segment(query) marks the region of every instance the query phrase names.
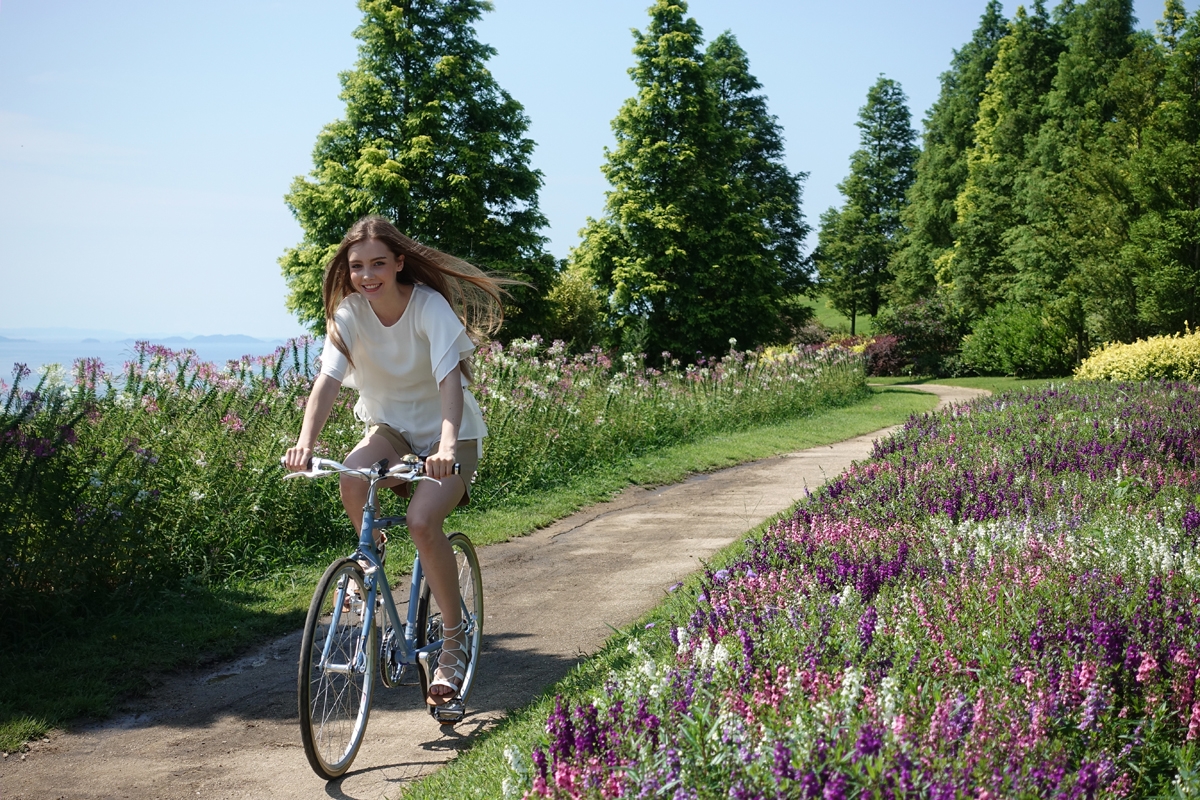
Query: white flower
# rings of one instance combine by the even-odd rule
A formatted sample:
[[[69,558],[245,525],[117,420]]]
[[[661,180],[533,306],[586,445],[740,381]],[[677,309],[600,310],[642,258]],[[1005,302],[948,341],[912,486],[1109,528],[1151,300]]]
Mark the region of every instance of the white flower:
[[[888,724],[889,728],[891,723],[895,716],[899,701],[898,682],[894,676],[888,674],[881,682],[881,699],[880,704],[884,720]]]
[[[863,686],[863,674],[854,667],[850,667],[844,672],[840,696],[843,709],[848,712],[856,708],[861,697]]]

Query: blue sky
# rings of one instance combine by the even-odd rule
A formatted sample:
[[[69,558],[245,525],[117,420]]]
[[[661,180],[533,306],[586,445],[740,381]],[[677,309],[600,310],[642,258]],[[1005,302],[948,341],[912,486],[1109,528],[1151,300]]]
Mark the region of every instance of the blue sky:
[[[0,328],[66,326],[138,333],[292,335],[302,330],[284,308],[285,287],[275,260],[302,235],[281,198],[294,177],[310,170],[312,146],[321,127],[342,114],[337,73],[354,65],[358,11],[349,0],[212,0],[203,4],[134,0],[103,4],[81,0],[0,0]],[[937,96],[939,75],[976,26],[985,0],[861,0],[853,5],[823,0],[692,0],[689,10],[710,39],[729,28],[739,39],[787,138],[787,162],[792,169],[809,172],[803,209],[810,222],[839,200],[836,188],[858,143],[854,117],[880,73],[899,81],[909,96],[915,127]],[[645,27],[647,0],[497,0],[478,28],[479,37],[499,50],[490,67],[503,87],[525,106],[545,183],[540,197],[553,253],[566,256],[587,216],[601,212],[606,185],[599,170],[617,109],[634,90],[626,72],[633,62],[630,29]],[[1141,26],[1152,27],[1162,2],[1136,0]]]

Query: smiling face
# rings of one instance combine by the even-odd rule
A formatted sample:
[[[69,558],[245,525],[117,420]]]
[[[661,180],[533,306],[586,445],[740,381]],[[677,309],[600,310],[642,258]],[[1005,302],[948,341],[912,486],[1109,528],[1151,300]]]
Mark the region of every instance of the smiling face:
[[[377,239],[368,239],[351,247],[348,253],[350,280],[354,289],[366,297],[372,303],[379,299],[399,299],[400,295],[397,274],[403,267],[404,255],[397,257],[384,242]]]

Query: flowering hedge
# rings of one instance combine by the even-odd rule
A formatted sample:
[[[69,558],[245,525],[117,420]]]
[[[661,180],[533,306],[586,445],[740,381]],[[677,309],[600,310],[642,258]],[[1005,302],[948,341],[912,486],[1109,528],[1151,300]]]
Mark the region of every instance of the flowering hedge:
[[[531,797],[1072,797],[1182,795],[1200,790],[1200,699],[1196,684],[1200,663],[1200,473],[1200,391],[1181,384],[1083,384],[1023,394],[1012,393],[910,420],[905,428],[763,535],[724,568],[706,573],[677,625],[651,629],[630,643],[632,667],[612,674],[600,696],[558,702],[541,746],[525,757],[512,752],[508,794]]]
[[[120,374],[109,374],[97,360],[79,360],[72,376],[53,368],[32,386],[29,371],[18,366],[10,387],[0,382],[0,555],[0,601],[8,611],[0,625],[35,623],[44,611],[77,608],[114,595],[155,591],[188,575],[216,581],[265,575],[312,559],[351,542],[334,481],[282,481],[278,458],[297,436],[314,372],[312,342],[300,339],[271,356],[230,361],[223,369],[197,360],[194,353],[142,343]],[[809,348],[769,354],[739,352],[662,372],[648,368],[631,356],[614,363],[598,351],[570,358],[559,344],[547,348],[536,340],[482,348],[475,361],[478,393],[490,430],[471,509],[487,509],[511,496],[558,485],[588,471],[616,466],[638,453],[708,433],[787,418],[855,400],[866,392],[861,356],[843,348]],[[340,458],[361,437],[363,426],[352,417],[353,392],[341,394],[316,450]]]
[[[1113,343],[1097,350],[1081,362],[1075,373],[1076,379],[1095,380],[1137,381],[1157,379],[1197,381],[1200,377],[1200,331],[1190,331],[1172,336],[1155,336],[1129,344]]]
[[[578,473],[710,433],[729,431],[794,418],[822,407],[846,404],[866,395],[862,355],[849,348],[837,346],[771,348],[764,352],[730,350],[724,357],[704,359],[685,366],[664,352],[665,372],[645,366],[644,359],[627,354],[614,361],[598,349],[571,357],[559,341],[547,348],[538,338],[511,342],[506,349],[497,342],[477,353],[475,391],[489,427],[477,490],[471,500],[487,505],[500,497],[556,485]]]

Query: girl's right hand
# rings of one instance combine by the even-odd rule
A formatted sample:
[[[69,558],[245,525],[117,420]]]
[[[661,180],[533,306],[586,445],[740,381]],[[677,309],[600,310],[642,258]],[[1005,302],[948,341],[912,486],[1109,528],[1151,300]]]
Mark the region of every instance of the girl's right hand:
[[[312,448],[302,446],[298,444],[288,449],[285,455],[284,462],[287,469],[292,472],[307,471],[313,454]]]

